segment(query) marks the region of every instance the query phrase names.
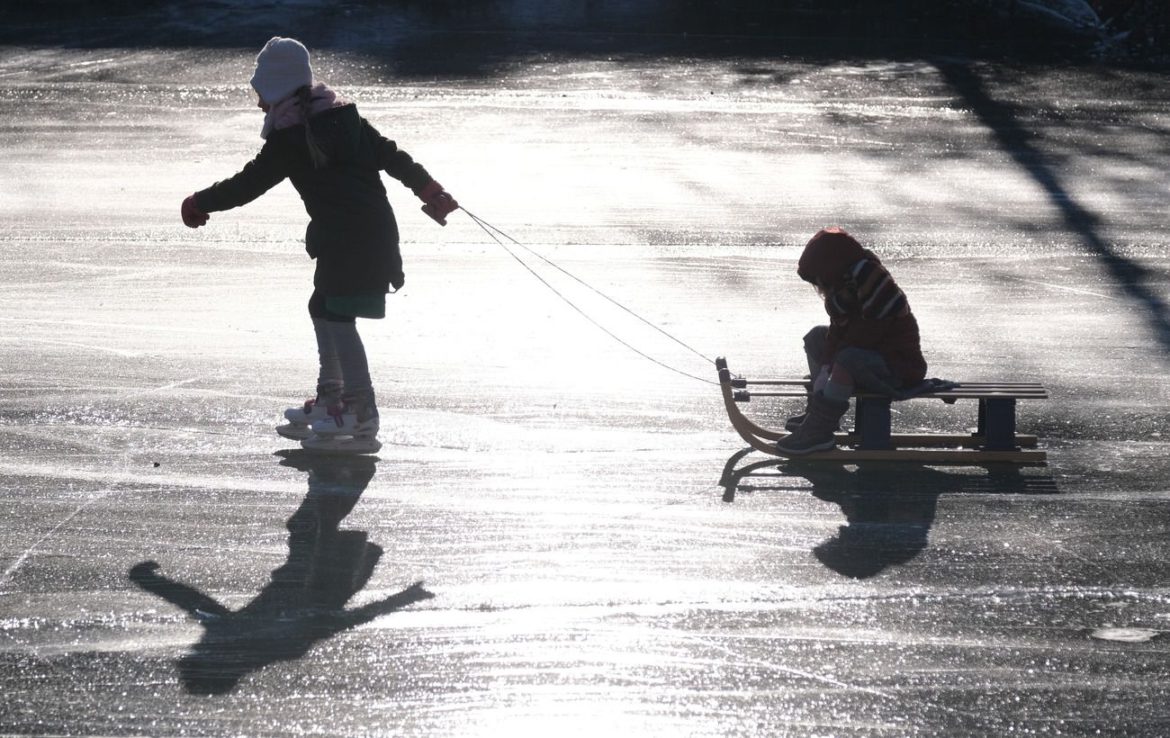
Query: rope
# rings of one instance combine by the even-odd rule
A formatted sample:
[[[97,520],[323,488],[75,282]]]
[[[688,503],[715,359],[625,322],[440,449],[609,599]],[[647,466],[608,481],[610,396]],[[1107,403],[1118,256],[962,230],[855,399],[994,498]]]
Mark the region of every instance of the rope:
[[[587,283],[578,277],[506,233],[495,226],[464,210],[480,227],[497,233],[553,268],[559,271],[617,307],[638,320],[689,351],[708,363],[714,363],[714,360],[635,312],[631,309]]]
[[[708,384],[717,385],[718,382],[683,371],[645,353],[617,335],[597,321],[540,275],[500,238],[501,236],[551,267],[562,273],[635,318],[710,363],[715,362],[658,326],[652,323],[621,303],[605,294],[557,264],[532,249],[493,225],[485,221],[464,208],[459,208],[506,252],[535,278],[582,317],[615,341],[639,356],[665,369],[688,378]]]

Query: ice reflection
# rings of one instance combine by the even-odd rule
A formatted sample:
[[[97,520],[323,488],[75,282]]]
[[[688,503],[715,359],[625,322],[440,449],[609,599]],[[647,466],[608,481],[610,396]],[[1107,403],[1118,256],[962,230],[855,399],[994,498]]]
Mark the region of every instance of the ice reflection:
[[[419,582],[394,595],[348,611],[345,604],[367,584],[384,550],[368,540],[366,531],[338,529],[342,521],[353,509],[376,472],[376,459],[369,457],[332,457],[300,452],[285,452],[281,465],[308,472],[308,491],[300,506],[287,521],[289,553],[287,561],[272,572],[269,584],[249,603],[235,612],[193,587],[159,574],[160,565],[152,560],[139,563],[130,570],[129,577],[134,583],[190,614],[205,628],[202,637],[178,663],[180,677],[187,691],[197,694],[220,694],[232,691],[244,677],[273,663],[301,658],[319,641],[432,596]]]

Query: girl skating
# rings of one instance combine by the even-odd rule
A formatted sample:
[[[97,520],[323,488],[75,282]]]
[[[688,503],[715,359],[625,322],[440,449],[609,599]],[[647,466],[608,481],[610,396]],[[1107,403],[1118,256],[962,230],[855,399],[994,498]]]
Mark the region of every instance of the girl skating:
[[[459,205],[425,169],[360,116],[355,105],[314,79],[308,50],[295,39],[273,37],[259,53],[251,83],[259,97],[258,106],[265,113],[261,135],[265,142],[257,156],[236,174],[184,199],[181,210],[184,223],[193,228],[206,224],[210,213],[248,204],[288,177],[300,195],[310,218],[305,238],[306,251],[317,262],[308,307],[316,337],[320,369],[314,398],[285,412],[286,423],[277,429],[283,436],[298,439],[306,449],[367,453],[378,451],[379,414],[364,347],[356,327],[356,318],[381,319],[385,314],[385,295],[404,284],[397,224],[380,176],[383,171],[413,191],[424,203],[422,210],[441,225]]]

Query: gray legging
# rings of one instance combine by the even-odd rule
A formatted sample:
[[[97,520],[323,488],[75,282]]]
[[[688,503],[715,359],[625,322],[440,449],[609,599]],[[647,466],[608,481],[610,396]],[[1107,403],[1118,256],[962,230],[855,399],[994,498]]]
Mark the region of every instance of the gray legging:
[[[890,370],[884,358],[876,351],[851,347],[845,347],[838,350],[834,358],[834,363],[842,366],[852,375],[857,389],[893,396],[898,396],[902,383]],[[829,326],[816,326],[804,336],[804,346],[811,376],[815,379],[820,370],[829,332]]]
[[[320,365],[317,392],[319,398],[339,399],[343,395],[348,398],[372,401],[373,395],[372,380],[369,372],[367,356],[353,317],[334,314],[324,308],[324,299],[315,291],[308,305],[317,341]]]

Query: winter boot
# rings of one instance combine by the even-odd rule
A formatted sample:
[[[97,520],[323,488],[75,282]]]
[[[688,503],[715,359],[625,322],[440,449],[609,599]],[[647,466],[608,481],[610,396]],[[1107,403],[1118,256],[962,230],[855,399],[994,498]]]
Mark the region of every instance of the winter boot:
[[[807,417],[809,412],[809,405],[807,404],[803,413],[791,417],[787,419],[784,425],[784,429],[790,433],[795,432],[803,423]]]
[[[805,411],[799,415],[794,416],[787,419],[784,426],[785,430],[791,433],[796,431],[803,423],[808,416],[808,405],[806,405]],[[837,425],[834,429],[835,432],[840,430],[840,425],[839,421]],[[809,403],[811,406],[811,397]]]
[[[808,412],[804,420],[797,430],[777,443],[777,449],[780,454],[786,456],[796,456],[834,448],[836,444],[834,433],[842,417],[849,408],[848,401],[835,401],[824,396],[820,391],[809,397]]]

